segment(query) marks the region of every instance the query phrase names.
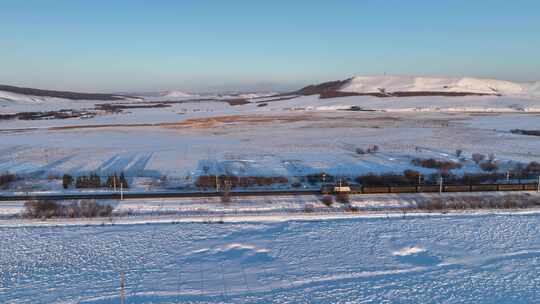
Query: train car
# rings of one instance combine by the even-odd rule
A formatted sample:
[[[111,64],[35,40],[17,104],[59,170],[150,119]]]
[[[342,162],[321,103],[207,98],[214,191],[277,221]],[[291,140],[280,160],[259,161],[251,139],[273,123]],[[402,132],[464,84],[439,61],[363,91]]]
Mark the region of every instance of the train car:
[[[496,184],[483,184],[479,185],[471,185],[471,191],[498,191],[498,188]]]
[[[352,185],[348,186],[350,187],[350,193],[353,194],[361,194],[362,192],[362,187],[359,185]]]
[[[336,193],[349,193],[351,192],[351,188],[348,186],[340,185],[336,185],[335,187],[334,185],[333,192]]]
[[[321,193],[324,194],[333,194],[333,191],[334,185],[328,184],[326,184],[321,186]]]
[[[331,184],[326,184],[321,186],[321,193],[324,194],[348,193],[354,194],[358,194],[362,193],[362,187],[359,185],[340,185],[342,186]]]
[[[446,185],[443,190],[445,191],[443,192],[470,192],[471,188],[469,185]]]
[[[416,193],[417,191],[417,190],[416,186],[394,186],[390,187],[390,192],[393,193]]]
[[[324,194],[349,193],[354,194],[373,194],[396,193],[436,193],[441,190],[440,185],[429,185],[407,186],[372,186],[350,185],[325,184],[321,188],[321,193]],[[448,192],[497,191],[534,191],[538,190],[538,183],[531,183],[529,184],[487,184],[465,185],[444,185],[442,191],[444,192]]]
[[[499,184],[498,186],[497,184],[498,190],[499,191],[519,191],[524,190],[524,185],[522,184]]]
[[[523,184],[524,187],[523,190],[534,191],[538,190],[538,184],[534,183],[535,184]]]
[[[431,193],[435,192],[439,192],[440,190],[440,186],[426,185],[422,185],[417,187],[418,188],[418,192]]]
[[[362,187],[362,193],[369,194],[386,193],[390,193],[390,187],[384,186],[366,186]]]

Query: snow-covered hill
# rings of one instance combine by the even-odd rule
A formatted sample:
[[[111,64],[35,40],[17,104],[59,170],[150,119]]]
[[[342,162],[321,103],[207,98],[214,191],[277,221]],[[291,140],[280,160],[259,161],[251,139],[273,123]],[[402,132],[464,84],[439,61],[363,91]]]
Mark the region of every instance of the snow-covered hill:
[[[32,96],[32,95],[19,94],[0,90],[0,101],[11,101],[32,102],[42,102],[47,100],[47,98],[45,97]]]
[[[174,98],[185,98],[192,97],[195,95],[181,91],[167,91],[165,92],[161,92],[160,95],[161,97]]]
[[[471,78],[467,77],[461,78],[441,78],[419,77],[387,76],[357,76],[348,80],[346,84],[341,87],[339,91],[359,93],[375,93],[384,92],[388,93],[397,92],[455,92],[485,94],[494,94],[513,95],[526,93],[527,89],[525,85],[501,80]]]
[[[10,101],[33,102],[61,101],[64,100],[75,100],[112,101],[119,101],[133,98],[133,97],[116,94],[96,93],[85,93],[66,91],[61,91],[37,89],[4,85],[0,85],[0,101]]]
[[[466,77],[456,78],[430,77],[400,76],[357,76],[341,81],[333,81],[306,87],[298,91],[301,95],[306,95],[321,94],[321,97],[327,98],[357,95],[372,95],[382,97],[392,96],[397,97],[402,97],[434,95],[451,96],[480,95],[492,95],[526,97],[540,97],[540,82],[530,83],[519,83],[502,80]]]

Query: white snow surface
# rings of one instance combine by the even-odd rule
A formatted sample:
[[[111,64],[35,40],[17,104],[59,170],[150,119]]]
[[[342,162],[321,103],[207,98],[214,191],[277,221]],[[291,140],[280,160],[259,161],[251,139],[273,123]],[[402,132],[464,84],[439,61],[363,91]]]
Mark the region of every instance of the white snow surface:
[[[178,91],[177,90],[173,91],[163,92],[164,93],[160,94],[162,97],[175,98],[180,98],[193,97],[194,95],[182,91]]]
[[[453,78],[420,77],[408,76],[354,76],[339,90],[344,92],[367,93],[379,93],[383,91],[388,93],[395,92],[462,92],[486,94],[497,94],[515,96],[513,95],[539,97],[538,83],[532,84],[511,82],[502,80],[475,78],[469,77]]]
[[[121,275],[125,274],[125,303],[535,303],[540,296],[540,227],[540,216],[536,214],[512,215],[494,215],[348,219],[317,221],[247,222],[218,224],[192,223],[136,225],[0,228],[0,269],[0,303],[119,303]]]
[[[253,98],[251,103],[234,106],[220,100],[192,100],[179,98],[161,108],[128,108],[120,113],[98,112],[94,117],[36,120],[0,119],[0,173],[9,172],[42,180],[36,189],[37,181],[27,181],[10,185],[10,190],[56,190],[62,185],[57,178],[65,173],[77,175],[93,172],[108,174],[121,171],[127,174],[135,187],[148,190],[163,187],[181,187],[193,181],[208,168],[210,174],[219,174],[287,176],[293,183],[296,177],[323,171],[330,174],[351,176],[372,173],[399,173],[412,168],[426,174],[436,173],[431,169],[412,167],[411,158],[428,158],[433,157],[458,161],[453,155],[458,148],[464,152],[464,167],[454,173],[479,172],[470,159],[471,153],[496,154],[501,170],[509,169],[510,162],[527,162],[540,160],[540,142],[534,137],[509,133],[514,128],[540,130],[540,100],[518,96],[476,96],[450,97],[438,96],[381,98],[370,96],[355,96],[324,99],[314,96],[287,96],[287,100],[276,100],[272,97]],[[0,99],[0,114],[67,109],[95,111],[96,104],[115,103],[130,106],[151,105],[162,101],[75,101],[60,99],[42,101],[28,97],[10,95],[9,99]],[[381,151],[373,155],[357,155],[356,148],[365,149],[371,145],[379,145]],[[446,80],[419,80],[422,88],[438,86]],[[528,84],[529,91],[539,90],[539,82]],[[464,77],[460,83],[464,86],[476,82]],[[505,84],[495,83],[491,86],[510,91]],[[401,78],[385,77],[391,82],[404,83]],[[345,111],[353,107],[368,111]],[[169,177],[161,182],[159,177]]]

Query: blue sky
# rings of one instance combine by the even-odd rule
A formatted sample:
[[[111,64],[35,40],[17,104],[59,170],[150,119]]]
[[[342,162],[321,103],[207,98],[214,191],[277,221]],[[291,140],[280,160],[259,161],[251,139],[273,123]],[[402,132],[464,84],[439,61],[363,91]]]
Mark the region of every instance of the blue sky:
[[[44,88],[92,91],[113,91],[179,89],[195,91],[230,89],[278,89],[295,87],[314,82],[346,78],[353,75],[375,75],[379,74],[489,77],[519,81],[540,80],[540,0],[491,1],[378,0],[325,0],[270,1],[242,0],[115,1],[51,0],[1,0],[0,5],[0,83]]]

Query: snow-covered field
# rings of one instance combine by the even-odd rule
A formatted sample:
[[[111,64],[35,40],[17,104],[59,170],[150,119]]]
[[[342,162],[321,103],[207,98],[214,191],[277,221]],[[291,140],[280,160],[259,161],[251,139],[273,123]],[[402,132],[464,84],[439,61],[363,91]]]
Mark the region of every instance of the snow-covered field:
[[[8,171],[41,179],[42,190],[60,189],[60,180],[44,180],[67,173],[76,175],[96,172],[103,175],[122,171],[132,179],[143,179],[133,185],[146,189],[161,185],[178,187],[204,173],[249,175],[294,176],[324,172],[335,175],[358,175],[370,173],[400,172],[411,167],[410,160],[416,157],[425,158],[430,157],[457,160],[454,154],[457,149],[463,150],[463,156],[470,158],[473,153],[494,154],[501,163],[501,171],[512,162],[527,162],[540,159],[540,143],[536,137],[512,134],[508,130],[515,128],[540,129],[540,117],[533,114],[491,114],[487,115],[435,113],[376,113],[335,111],[283,112],[266,115],[245,113],[240,116],[212,118],[186,124],[182,121],[170,125],[34,130],[0,133],[0,172]],[[359,155],[354,151],[358,148],[366,148],[371,145],[378,145],[381,151],[377,154]],[[477,167],[469,160],[461,171],[478,171]],[[21,190],[30,188],[35,182],[17,185]],[[414,168],[425,173],[434,173],[432,169]],[[31,121],[36,125],[42,121]],[[167,176],[165,181],[157,179]]]
[[[450,216],[356,219],[313,221],[256,222],[213,224],[193,223],[115,226],[2,228],[0,254],[0,303],[119,303],[121,274],[125,275],[126,303],[440,303],[534,303],[540,296],[540,230],[540,215],[501,215]]]
[[[303,96],[287,100],[271,101],[264,107],[254,99],[251,103],[235,106],[219,101],[186,102],[172,103],[170,107],[128,109],[119,114],[103,113],[87,119],[0,120],[0,172],[9,172],[25,176],[26,180],[15,184],[11,188],[25,191],[36,190],[60,190],[61,181],[56,178],[65,173],[77,175],[93,172],[104,175],[122,171],[128,176],[134,188],[141,189],[181,187],[190,183],[200,174],[224,174],[280,176],[294,177],[323,172],[340,176],[354,176],[370,173],[400,173],[411,167],[410,159],[434,157],[456,161],[455,150],[463,150],[463,156],[469,159],[458,173],[479,171],[470,158],[473,153],[494,154],[499,162],[501,172],[518,162],[528,162],[540,159],[540,142],[536,137],[512,134],[508,131],[515,128],[540,130],[540,116],[535,109],[540,107],[540,100],[530,97],[506,96],[430,97],[392,97],[384,98],[361,96],[321,99],[316,96]],[[0,114],[31,110],[88,109],[99,103],[94,101],[34,100],[28,99],[0,101]],[[365,149],[371,145],[378,145],[381,151],[377,154],[359,155],[355,152],[357,148]],[[341,110],[352,106],[378,110],[374,112]],[[413,168],[427,174],[436,172],[430,169]],[[116,102],[112,103],[139,104],[143,101]]]
[[[5,202],[0,210],[0,303],[119,303],[121,277],[124,272],[126,303],[534,303],[540,296],[540,217],[537,208],[519,212],[479,211],[448,214],[399,213],[399,209],[413,207],[422,199],[430,199],[437,194],[351,196],[351,205],[360,211],[353,214],[337,203],[327,208],[317,196],[258,198],[243,197],[224,205],[219,198],[110,202],[119,216],[111,219],[29,221],[16,216],[24,210],[21,202]],[[24,178],[9,184],[0,191],[61,191],[61,174],[79,175],[94,172],[103,175],[123,171],[134,190],[186,189],[201,174],[232,174],[240,176],[287,176],[290,184],[306,174],[325,172],[337,176],[356,176],[369,173],[400,173],[411,167],[428,175],[436,170],[411,166],[412,158],[434,158],[458,161],[464,166],[455,173],[479,172],[471,157],[472,153],[494,154],[502,173],[516,164],[540,160],[539,137],[511,134],[512,129],[540,130],[540,102],[537,83],[519,84],[490,80],[399,77],[357,77],[349,80],[339,90],[352,93],[393,92],[470,92],[502,96],[422,97],[391,97],[355,96],[321,99],[317,96],[287,96],[279,100],[265,95],[217,96],[211,101],[189,101],[203,96],[172,92],[142,99],[107,102],[41,98],[0,92],[0,114],[69,109],[96,112],[95,117],[35,120],[0,119],[0,173],[11,172]],[[127,106],[153,105],[174,100],[163,107],[123,109],[121,113],[96,110],[103,103]],[[228,98],[247,98],[249,103],[232,106],[224,101]],[[356,153],[374,144],[380,148],[376,154]],[[501,193],[474,193],[486,200]],[[456,156],[456,150],[463,150],[461,157]]]

